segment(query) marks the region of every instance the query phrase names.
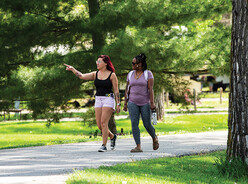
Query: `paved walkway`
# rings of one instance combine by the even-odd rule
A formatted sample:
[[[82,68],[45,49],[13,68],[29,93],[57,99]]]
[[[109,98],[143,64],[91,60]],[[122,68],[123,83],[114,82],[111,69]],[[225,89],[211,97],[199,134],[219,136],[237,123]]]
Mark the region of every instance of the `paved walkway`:
[[[129,153],[130,149],[134,147],[134,143],[133,139],[118,139],[116,150],[103,153],[96,152],[102,142],[93,142],[70,144],[46,146],[37,147],[23,148],[0,150],[0,184],[46,184],[50,183],[57,184],[64,184],[68,176],[68,174],[73,172],[73,169],[83,169],[93,167],[95,168],[101,165],[110,165],[138,160],[169,156],[176,156],[200,153],[226,149],[227,137],[227,131],[221,131],[219,132],[211,132],[187,134],[183,134],[159,136],[159,140],[160,146],[159,150],[155,151],[152,150],[152,141],[150,137],[142,138],[143,153]]]

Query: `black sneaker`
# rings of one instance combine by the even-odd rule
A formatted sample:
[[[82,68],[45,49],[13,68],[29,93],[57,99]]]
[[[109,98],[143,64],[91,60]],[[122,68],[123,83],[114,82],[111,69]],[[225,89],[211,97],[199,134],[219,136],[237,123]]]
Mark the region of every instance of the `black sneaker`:
[[[117,135],[115,133],[113,139],[111,139],[111,147],[110,145],[111,150],[114,150],[115,148],[115,144],[117,137]]]
[[[102,145],[98,150],[98,152],[106,152],[107,150],[106,146],[103,144]]]

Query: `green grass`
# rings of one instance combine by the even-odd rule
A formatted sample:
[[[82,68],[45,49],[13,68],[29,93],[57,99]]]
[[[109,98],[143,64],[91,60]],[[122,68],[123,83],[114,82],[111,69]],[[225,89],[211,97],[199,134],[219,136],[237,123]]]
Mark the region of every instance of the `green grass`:
[[[201,104],[197,105],[197,108],[227,108],[229,103],[226,99],[226,101],[222,101],[221,105],[219,100],[216,101],[202,101]],[[191,107],[193,108],[193,104]]]
[[[248,184],[248,178],[242,177],[237,179],[229,178],[220,174],[215,164],[217,157],[225,157],[225,151],[219,151],[213,153],[196,155],[192,156],[179,157],[166,157],[162,158],[139,161],[124,164],[120,164],[113,166],[102,166],[97,169],[88,169],[81,171],[76,171],[72,174],[71,174],[66,182],[68,184],[72,184],[95,183],[93,184],[108,183],[121,184],[126,183],[128,184],[133,183],[144,184],[142,183],[157,184],[215,184],[232,184],[236,183],[241,184]]]
[[[228,116],[224,114],[216,115],[191,115],[173,116],[169,116],[165,118],[165,122],[163,123],[159,123],[159,124],[156,128],[156,132],[161,135],[168,134],[186,133],[190,133],[210,131],[223,130],[227,130],[227,118]]]
[[[7,134],[9,135],[0,134],[0,149],[23,147],[40,146],[50,145],[59,144],[71,143],[84,142],[89,141],[89,138],[88,138],[84,136],[62,135],[54,134],[49,135],[39,134],[31,135],[33,134]],[[96,140],[101,140],[99,139],[93,139]]]
[[[90,141],[101,140],[101,137],[93,138],[89,138],[90,134],[93,137],[94,132],[98,129],[96,125],[89,127],[81,122],[61,122],[57,124],[54,124],[49,128],[46,127],[46,122],[35,121],[23,122],[19,122],[9,121],[7,122],[0,122],[0,149],[20,147],[35,146],[58,144]],[[162,135],[180,133],[199,132],[208,131],[223,130],[227,130],[227,115],[184,115],[180,116],[174,116],[166,117],[164,122],[159,122],[155,127],[158,135]],[[122,128],[123,128],[125,136],[120,136],[118,138],[131,137],[131,123],[129,119],[122,119],[116,120],[117,126],[117,132],[120,133]],[[141,136],[148,136],[148,134],[140,121]]]
[[[83,126],[83,122],[62,122],[58,124],[54,124],[49,128],[46,127],[46,122],[40,122],[36,121],[30,122],[13,122],[10,121],[6,122],[0,122],[0,149],[7,148],[25,147],[32,146],[36,146],[49,145],[58,144],[71,143],[101,140],[101,137],[89,139],[89,135],[91,135],[97,130],[96,126],[92,127]]]
[[[201,98],[220,98],[220,92],[218,91],[219,92],[209,93],[200,93],[199,96]],[[229,96],[229,92],[223,92],[222,95],[223,98],[228,98]]]
[[[221,100],[217,99],[214,101],[210,101],[212,100],[207,101],[203,100],[200,100],[201,103],[197,104],[197,109],[207,108],[211,110],[211,109],[218,108],[216,109],[221,108],[228,108],[229,101],[227,100],[222,100],[222,102],[220,105],[220,101]],[[189,105],[185,106],[182,108],[182,104],[169,103],[169,107],[166,107],[166,103],[165,105],[165,109],[187,109],[186,108],[190,109],[194,109],[194,105]]]

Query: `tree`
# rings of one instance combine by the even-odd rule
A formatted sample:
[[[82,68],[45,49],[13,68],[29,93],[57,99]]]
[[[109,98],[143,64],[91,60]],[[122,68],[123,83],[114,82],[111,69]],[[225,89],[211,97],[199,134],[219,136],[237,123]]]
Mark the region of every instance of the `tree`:
[[[227,155],[229,160],[236,158],[241,158],[248,166],[248,101],[248,94],[247,96],[248,88],[248,72],[247,74],[248,66],[247,64],[248,60],[248,33],[247,22],[248,14],[247,10],[248,6],[248,1],[241,1],[233,0],[232,21],[232,33],[231,56],[231,80],[229,102],[228,132]]]
[[[229,11],[230,4],[228,0],[189,0],[185,1],[177,0],[156,0],[152,1],[146,0],[74,0],[63,0],[23,1],[16,0],[10,1],[0,0],[0,55],[1,59],[0,68],[0,100],[12,101],[18,98],[28,101],[28,107],[33,110],[35,118],[38,114],[54,111],[62,106],[70,99],[81,94],[80,84],[85,81],[75,80],[74,76],[65,71],[62,64],[67,62],[83,72],[95,70],[95,59],[99,53],[109,54],[114,62],[117,74],[123,82],[127,73],[131,68],[130,64],[133,57],[142,52],[146,53],[148,57],[148,65],[155,75],[155,87],[157,94],[172,87],[175,80],[171,80],[171,72],[182,73],[186,70],[192,71],[201,66],[204,62],[199,63],[200,59],[183,62],[184,55],[180,51],[179,44],[184,36],[193,38],[191,34],[178,32],[172,27],[180,25],[189,27],[204,20],[218,18],[224,13]],[[157,105],[163,109],[163,100],[158,100],[161,104]],[[60,51],[61,47],[66,48],[66,51]]]

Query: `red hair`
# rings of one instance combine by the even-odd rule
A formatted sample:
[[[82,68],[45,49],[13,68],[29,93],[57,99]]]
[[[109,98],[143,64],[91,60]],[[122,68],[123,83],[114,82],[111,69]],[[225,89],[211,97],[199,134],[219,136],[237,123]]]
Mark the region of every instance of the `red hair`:
[[[113,72],[115,72],[115,69],[108,55],[101,55],[97,58],[102,58],[103,60],[107,65],[107,69]]]

